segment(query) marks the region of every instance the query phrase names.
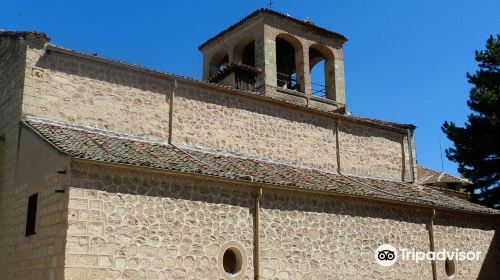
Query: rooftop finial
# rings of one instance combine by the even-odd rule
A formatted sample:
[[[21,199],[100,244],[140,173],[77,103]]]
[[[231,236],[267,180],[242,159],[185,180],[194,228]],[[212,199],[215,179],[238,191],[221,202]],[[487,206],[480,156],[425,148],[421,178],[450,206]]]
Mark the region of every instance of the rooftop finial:
[[[269,9],[272,9],[272,4],[274,4],[274,1],[270,0],[269,1],[268,5],[267,5]]]

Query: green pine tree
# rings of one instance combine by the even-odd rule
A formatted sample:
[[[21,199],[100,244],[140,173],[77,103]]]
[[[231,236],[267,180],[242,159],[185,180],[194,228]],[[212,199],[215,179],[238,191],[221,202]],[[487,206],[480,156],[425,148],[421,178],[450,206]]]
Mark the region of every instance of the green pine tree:
[[[446,154],[449,159],[459,164],[458,171],[472,183],[469,190],[472,199],[476,202],[489,207],[500,208],[500,34],[495,37],[491,36],[487,41],[486,50],[476,51],[475,56],[479,69],[472,75],[467,73],[468,82],[473,85],[467,104],[473,112],[469,115],[464,127],[458,127],[452,122],[444,122],[442,129],[453,143],[454,147],[447,149]]]

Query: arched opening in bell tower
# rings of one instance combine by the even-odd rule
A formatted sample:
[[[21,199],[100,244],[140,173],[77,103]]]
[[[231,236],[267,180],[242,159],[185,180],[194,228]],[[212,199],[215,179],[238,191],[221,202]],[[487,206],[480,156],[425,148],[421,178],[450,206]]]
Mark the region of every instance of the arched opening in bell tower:
[[[255,43],[256,42],[252,41],[244,48],[242,58],[242,63],[249,66],[255,67]]]
[[[223,69],[224,69],[224,67],[228,65],[229,61],[229,57],[226,51],[220,51],[211,58],[209,65],[209,77],[211,77]]]
[[[311,84],[311,94],[315,96],[332,99],[334,99],[335,94],[334,91],[335,76],[334,78],[334,57],[332,52],[326,47],[319,44],[315,44],[309,47],[309,65]]]
[[[234,46],[233,51],[233,61],[237,63],[242,63],[242,64],[250,66],[255,67],[256,63],[255,62],[255,41],[252,37],[248,37],[241,40]]]
[[[277,36],[276,41],[276,64],[277,86],[283,88],[293,90],[301,90],[298,80],[297,74],[297,61],[296,54],[300,54],[302,49],[300,42],[292,36],[287,34],[282,34]]]

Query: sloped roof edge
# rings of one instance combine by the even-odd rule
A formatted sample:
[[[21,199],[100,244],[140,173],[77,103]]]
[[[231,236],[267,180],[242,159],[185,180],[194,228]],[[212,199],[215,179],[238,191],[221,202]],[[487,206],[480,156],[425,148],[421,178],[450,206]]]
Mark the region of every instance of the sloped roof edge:
[[[46,42],[50,41],[50,37],[48,37],[45,33],[36,31],[16,31],[0,30],[0,36],[11,37],[20,37],[25,38],[29,36],[33,37],[38,38]]]
[[[474,204],[459,198],[447,195],[428,187],[407,183],[374,178],[359,177],[342,175],[327,171],[259,159],[233,156],[226,154],[220,154],[167,144],[157,140],[151,140],[129,137],[124,134],[82,127],[76,127],[70,124],[55,123],[39,119],[29,118],[23,121],[24,125],[33,130],[45,141],[47,141],[68,155],[76,159],[131,166],[206,176],[215,177],[231,180],[248,181],[299,190],[312,191],[356,197],[365,199],[390,201],[396,203],[466,212],[486,214],[500,214],[497,210]]]
[[[417,182],[421,184],[425,184],[446,183],[452,183],[464,185],[469,185],[469,180],[455,176],[445,172],[435,170],[425,166],[418,164],[417,169],[418,178]]]
[[[224,78],[228,75],[236,70],[243,70],[250,73],[259,74],[261,71],[261,69],[247,65],[244,64],[239,62],[232,62],[227,65],[221,70],[213,75],[213,76],[209,77],[208,82],[216,82]]]
[[[245,22],[252,18],[261,14],[267,14],[277,16],[286,19],[315,30],[319,32],[322,32],[329,35],[334,36],[344,41],[344,42],[348,40],[345,36],[337,32],[329,30],[311,23],[310,21],[306,21],[298,19],[282,13],[270,9],[264,8],[256,10],[235,23],[230,26],[209,39],[200,45],[197,49],[202,50],[206,46],[212,42],[216,40],[223,35],[233,30]]]

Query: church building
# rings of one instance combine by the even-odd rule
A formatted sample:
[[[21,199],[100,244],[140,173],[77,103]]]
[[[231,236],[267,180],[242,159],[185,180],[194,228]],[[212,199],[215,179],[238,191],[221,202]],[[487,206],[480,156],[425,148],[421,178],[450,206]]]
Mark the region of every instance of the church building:
[[[259,9],[198,46],[203,55],[202,79],[198,80],[73,50],[52,44],[45,33],[29,31],[0,31],[0,279],[92,280],[97,279],[200,279],[255,280],[399,279],[497,279],[500,274],[500,211],[472,203],[462,191],[443,188],[449,183],[461,187],[468,181],[419,166],[416,160],[415,126],[356,116],[350,113],[344,78],[344,44],[348,39],[341,34],[273,10]],[[443,258],[416,260],[402,253],[406,252],[479,252],[477,259]],[[315,84],[311,78],[311,71],[315,66],[324,71],[324,84]],[[395,250],[376,251],[383,244],[394,246]]]

